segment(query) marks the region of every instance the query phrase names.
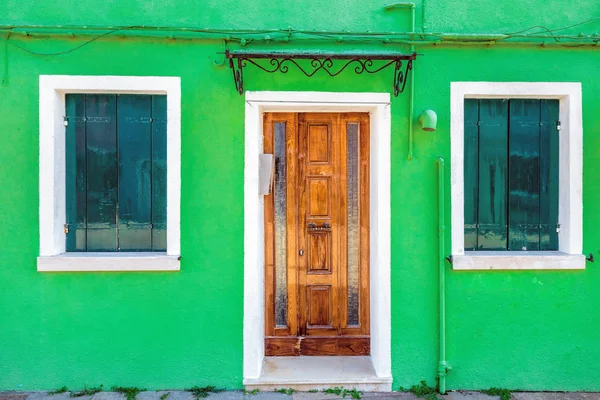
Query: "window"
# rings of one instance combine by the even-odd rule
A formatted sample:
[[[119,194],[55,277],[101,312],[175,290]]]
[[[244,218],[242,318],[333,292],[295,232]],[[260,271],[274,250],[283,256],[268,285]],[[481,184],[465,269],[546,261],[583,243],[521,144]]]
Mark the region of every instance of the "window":
[[[36,269],[41,272],[76,271],[82,272],[103,271],[180,271],[181,125],[181,84],[180,77],[41,75],[39,81],[39,254]]]
[[[464,212],[465,250],[507,250],[511,251],[558,250],[558,164],[560,123],[559,118],[559,101],[552,99],[466,99],[464,103]]]
[[[521,270],[584,269],[586,262],[583,253],[583,228],[582,184],[583,158],[582,93],[581,84],[572,82],[452,82],[450,104],[451,242],[452,268],[456,270]]]
[[[166,95],[112,94],[66,94],[66,250],[82,252],[89,251],[166,251]]]

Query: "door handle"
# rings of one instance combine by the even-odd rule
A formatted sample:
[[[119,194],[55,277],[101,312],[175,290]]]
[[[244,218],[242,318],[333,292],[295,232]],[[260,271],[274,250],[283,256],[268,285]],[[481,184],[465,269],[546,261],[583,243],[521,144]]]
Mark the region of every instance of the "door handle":
[[[327,223],[324,223],[320,226],[314,223],[309,223],[307,227],[307,230],[310,232],[329,231],[331,231],[331,224],[326,222]]]

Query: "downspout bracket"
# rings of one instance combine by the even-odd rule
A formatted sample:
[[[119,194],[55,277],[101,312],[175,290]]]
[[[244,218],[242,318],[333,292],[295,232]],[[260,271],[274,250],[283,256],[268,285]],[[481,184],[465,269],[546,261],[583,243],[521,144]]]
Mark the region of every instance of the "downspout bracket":
[[[452,368],[446,361],[440,361],[438,367],[438,376],[441,377],[446,377],[448,373],[449,372],[453,369]]]

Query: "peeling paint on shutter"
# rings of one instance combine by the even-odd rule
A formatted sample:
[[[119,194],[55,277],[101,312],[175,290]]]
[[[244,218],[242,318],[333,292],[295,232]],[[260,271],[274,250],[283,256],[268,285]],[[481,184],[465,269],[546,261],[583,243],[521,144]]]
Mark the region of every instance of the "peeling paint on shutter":
[[[464,105],[465,109],[464,114],[465,119],[464,126],[464,213],[465,238],[464,241],[465,250],[477,250],[478,222],[478,204],[479,198],[478,194],[479,182],[479,128],[478,124],[479,118],[479,101],[476,99],[465,99]]]
[[[559,100],[541,100],[540,147],[540,250],[558,250],[558,234],[557,230],[558,224],[559,180],[559,132],[557,129],[557,124],[559,117]]]
[[[506,232],[507,218],[506,206],[507,182],[508,113],[508,101],[504,99],[495,100],[480,100],[479,143],[479,196],[478,219],[479,226],[478,235],[478,250],[505,250],[507,238]]]
[[[510,101],[509,181],[509,241],[508,250],[516,251],[523,250],[539,250],[540,190],[540,148],[540,100],[516,99]]]
[[[86,102],[87,171],[87,251],[117,251],[117,201],[118,181],[117,150],[116,95],[101,94],[103,95],[87,95]]]
[[[118,237],[120,251],[146,251],[151,249],[151,141],[152,137],[151,120],[151,95],[119,95],[117,112],[118,118],[118,148],[119,170],[119,190],[118,201],[119,209],[118,216],[119,230]]]
[[[163,95],[156,95],[152,97],[152,196],[152,251],[166,251],[167,242],[166,238],[167,210],[167,144],[167,97]]]
[[[86,158],[85,117],[85,94],[72,94],[66,96],[66,221],[66,251],[87,251],[87,232]]]

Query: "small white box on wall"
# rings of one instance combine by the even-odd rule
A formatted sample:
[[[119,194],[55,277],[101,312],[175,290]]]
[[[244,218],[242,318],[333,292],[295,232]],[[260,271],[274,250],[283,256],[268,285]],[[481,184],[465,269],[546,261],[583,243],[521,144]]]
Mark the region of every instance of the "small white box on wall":
[[[274,176],[274,158],[273,154],[259,154],[259,195],[269,195],[273,184]]]

